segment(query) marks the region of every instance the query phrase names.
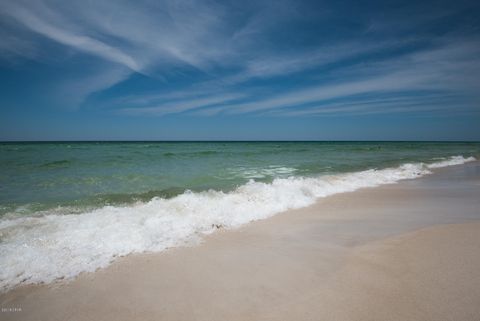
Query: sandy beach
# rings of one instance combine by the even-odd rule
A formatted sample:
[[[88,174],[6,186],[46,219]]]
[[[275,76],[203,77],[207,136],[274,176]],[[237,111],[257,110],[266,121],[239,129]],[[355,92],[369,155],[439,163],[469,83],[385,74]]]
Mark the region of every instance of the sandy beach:
[[[252,223],[235,230],[220,229],[197,246],[171,249],[161,253],[149,253],[124,257],[105,269],[81,275],[73,281],[60,281],[54,284],[21,287],[0,295],[0,320],[305,320],[480,320],[480,162],[471,163],[437,170],[433,175],[376,188],[369,188],[320,199],[312,206],[279,214],[272,218]]]

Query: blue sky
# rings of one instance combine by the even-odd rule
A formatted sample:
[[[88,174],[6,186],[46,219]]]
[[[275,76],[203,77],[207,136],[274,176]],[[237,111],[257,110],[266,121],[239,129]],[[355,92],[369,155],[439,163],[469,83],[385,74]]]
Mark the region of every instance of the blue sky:
[[[282,1],[46,1],[0,0],[0,140],[480,140],[480,5],[478,1]]]

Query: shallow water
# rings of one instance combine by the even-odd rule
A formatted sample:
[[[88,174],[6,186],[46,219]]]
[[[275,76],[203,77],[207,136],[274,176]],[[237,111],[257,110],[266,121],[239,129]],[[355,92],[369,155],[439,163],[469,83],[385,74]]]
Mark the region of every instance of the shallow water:
[[[316,199],[361,188],[393,183],[426,175],[436,168],[460,164],[475,160],[480,154],[480,143],[319,143],[315,142],[157,143],[68,143],[0,144],[0,204],[2,211],[0,222],[0,290],[7,290],[19,284],[49,282],[59,278],[70,278],[84,272],[107,266],[118,256],[147,251],[161,251],[167,248],[198,242],[203,235],[213,232],[217,227],[234,228],[255,220],[264,219],[283,211],[313,204]]]

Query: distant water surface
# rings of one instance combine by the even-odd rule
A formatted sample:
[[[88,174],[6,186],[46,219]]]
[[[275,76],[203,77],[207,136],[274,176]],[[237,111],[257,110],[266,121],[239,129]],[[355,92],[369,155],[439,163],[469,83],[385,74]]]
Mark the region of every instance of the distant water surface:
[[[269,182],[276,178],[295,176],[311,177],[324,174],[341,173],[398,166],[410,162],[433,162],[441,158],[459,155],[466,157],[480,155],[480,143],[366,142],[132,142],[64,142],[58,143],[0,143],[0,215],[11,212],[27,214],[60,206],[67,207],[63,210],[76,212],[88,208],[150,200],[154,197],[170,198],[188,190],[199,191],[211,189],[229,191],[251,180]]]

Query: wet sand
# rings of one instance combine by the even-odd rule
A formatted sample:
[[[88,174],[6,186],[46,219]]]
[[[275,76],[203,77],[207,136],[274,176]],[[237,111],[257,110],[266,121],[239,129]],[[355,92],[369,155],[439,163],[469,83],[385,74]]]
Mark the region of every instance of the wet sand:
[[[119,260],[106,269],[82,275],[73,281],[46,285],[21,287],[0,296],[0,320],[302,320],[480,320],[480,162],[439,169],[433,175],[392,185],[337,195],[319,200],[314,206],[281,214],[270,219],[249,224],[243,228],[231,231],[222,230],[206,238],[201,246],[174,249],[156,254],[132,255]]]

